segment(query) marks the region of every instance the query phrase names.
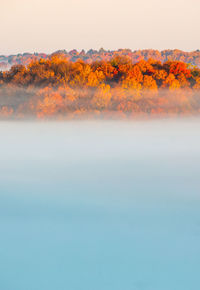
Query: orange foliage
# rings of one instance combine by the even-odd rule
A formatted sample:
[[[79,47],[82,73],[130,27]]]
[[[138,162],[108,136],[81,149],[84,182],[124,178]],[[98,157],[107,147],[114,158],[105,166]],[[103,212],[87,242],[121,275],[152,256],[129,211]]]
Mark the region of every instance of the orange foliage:
[[[110,117],[112,111],[118,112],[120,116],[124,115],[133,116],[140,114],[156,114],[163,115],[196,112],[200,112],[199,89],[200,91],[200,70],[183,62],[177,61],[168,61],[162,64],[161,61],[153,59],[146,60],[142,59],[137,63],[133,63],[130,52],[122,50],[121,55],[116,55],[109,61],[96,61],[89,63],[79,59],[75,62],[70,61],[64,54],[54,55],[50,58],[32,60],[27,66],[16,64],[10,70],[0,73],[0,98],[5,100],[0,107],[0,117],[5,118],[9,118],[15,116],[22,118],[28,114],[36,116],[39,118],[51,118],[57,116],[69,118],[70,117],[85,116],[89,112],[97,116],[103,113]],[[76,51],[72,51],[70,56],[74,57],[78,55]],[[160,58],[160,53],[155,54]],[[100,53],[104,56],[104,51]],[[127,58],[126,53],[130,54]],[[138,58],[141,58],[138,52]]]
[[[13,109],[6,106],[2,106],[0,110],[0,118],[10,118],[11,117],[13,113]]]

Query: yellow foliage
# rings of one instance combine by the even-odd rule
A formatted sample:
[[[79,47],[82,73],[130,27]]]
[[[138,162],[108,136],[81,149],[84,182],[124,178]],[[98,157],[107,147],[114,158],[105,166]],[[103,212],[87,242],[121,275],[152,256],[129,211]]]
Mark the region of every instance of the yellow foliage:
[[[107,108],[111,98],[110,87],[110,86],[105,84],[101,84],[97,90],[93,98],[92,103],[93,104],[95,108],[99,109],[103,109]]]

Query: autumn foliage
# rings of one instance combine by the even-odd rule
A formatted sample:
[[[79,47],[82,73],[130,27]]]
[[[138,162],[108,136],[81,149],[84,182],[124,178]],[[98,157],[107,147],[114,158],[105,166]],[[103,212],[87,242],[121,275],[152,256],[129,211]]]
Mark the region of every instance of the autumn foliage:
[[[188,52],[176,49],[170,51],[169,49],[160,51],[151,49],[141,50],[122,49],[114,50],[106,50],[102,48],[98,50],[91,49],[87,51],[83,50],[82,51],[78,51],[74,49],[70,51],[62,50],[57,51],[51,54],[41,53],[26,53],[14,55],[10,55],[6,56],[4,55],[0,55],[0,70],[5,70],[14,65],[20,64],[24,65],[28,65],[30,62],[42,59],[51,59],[51,57],[55,55],[59,55],[64,57],[70,61],[75,62],[80,59],[89,64],[96,61],[109,61],[117,56],[125,56],[130,58],[132,63],[136,63],[142,60],[154,59],[163,63],[167,61],[179,61],[191,64],[200,67],[200,50]]]
[[[97,60],[89,63],[80,59],[74,62],[65,57],[63,54],[56,54],[47,59],[34,60],[25,66],[20,64],[12,66],[9,71],[0,72],[0,118],[22,118],[26,117],[49,118],[76,118],[90,116],[116,117],[159,116],[168,116],[182,114],[196,114],[200,113],[200,70],[196,67],[180,61],[170,61],[162,62],[151,58],[147,61],[143,59],[135,63],[132,60],[129,56],[117,55],[108,61],[104,60]]]

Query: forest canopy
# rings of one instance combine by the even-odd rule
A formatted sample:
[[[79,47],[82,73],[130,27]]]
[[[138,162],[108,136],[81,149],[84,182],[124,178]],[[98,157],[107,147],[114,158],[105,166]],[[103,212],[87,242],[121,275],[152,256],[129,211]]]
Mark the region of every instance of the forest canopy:
[[[102,48],[98,50],[91,49],[87,51],[83,50],[79,52],[75,49],[70,51],[62,50],[57,51],[51,54],[41,53],[26,53],[14,55],[10,55],[6,56],[4,55],[0,55],[0,70],[5,70],[9,68],[14,65],[20,64],[24,65],[28,65],[32,61],[38,60],[42,58],[45,59],[50,59],[54,55],[60,55],[66,58],[70,61],[75,62],[79,59],[83,60],[84,62],[91,63],[95,61],[109,61],[113,58],[117,56],[128,56],[134,64],[142,60],[146,60],[152,58],[163,63],[167,61],[180,61],[188,63],[200,67],[200,50],[188,52],[176,49],[172,50],[166,50],[160,51],[151,49],[141,50],[137,50],[133,51],[130,49],[106,50]]]
[[[200,70],[197,66],[181,61],[173,61],[169,60],[165,62],[151,58],[134,62],[129,55],[116,55],[109,60],[96,60],[89,63],[81,59],[75,61],[69,60],[64,53],[53,54],[50,58],[42,58],[33,60],[26,64],[17,64],[12,66],[9,70],[0,72],[0,118],[23,118],[27,117],[48,118],[71,118],[91,116],[109,117],[110,118],[116,117],[161,116],[167,116],[184,114],[188,115],[200,113]]]

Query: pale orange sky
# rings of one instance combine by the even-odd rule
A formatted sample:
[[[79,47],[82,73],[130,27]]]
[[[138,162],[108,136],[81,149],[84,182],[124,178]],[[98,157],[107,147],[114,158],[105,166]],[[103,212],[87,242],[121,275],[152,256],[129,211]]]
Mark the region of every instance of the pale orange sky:
[[[59,49],[63,49],[70,50],[74,48],[78,50],[84,49],[87,50],[91,48],[96,49],[103,48],[108,49],[129,48],[134,50],[139,49],[152,48],[161,50],[167,48],[172,49],[176,48],[189,51],[199,49],[200,45],[199,29],[200,25],[200,0],[169,0],[165,1],[159,0],[100,0],[102,1],[91,0],[0,0],[0,54],[7,54],[25,52],[52,52]]]

